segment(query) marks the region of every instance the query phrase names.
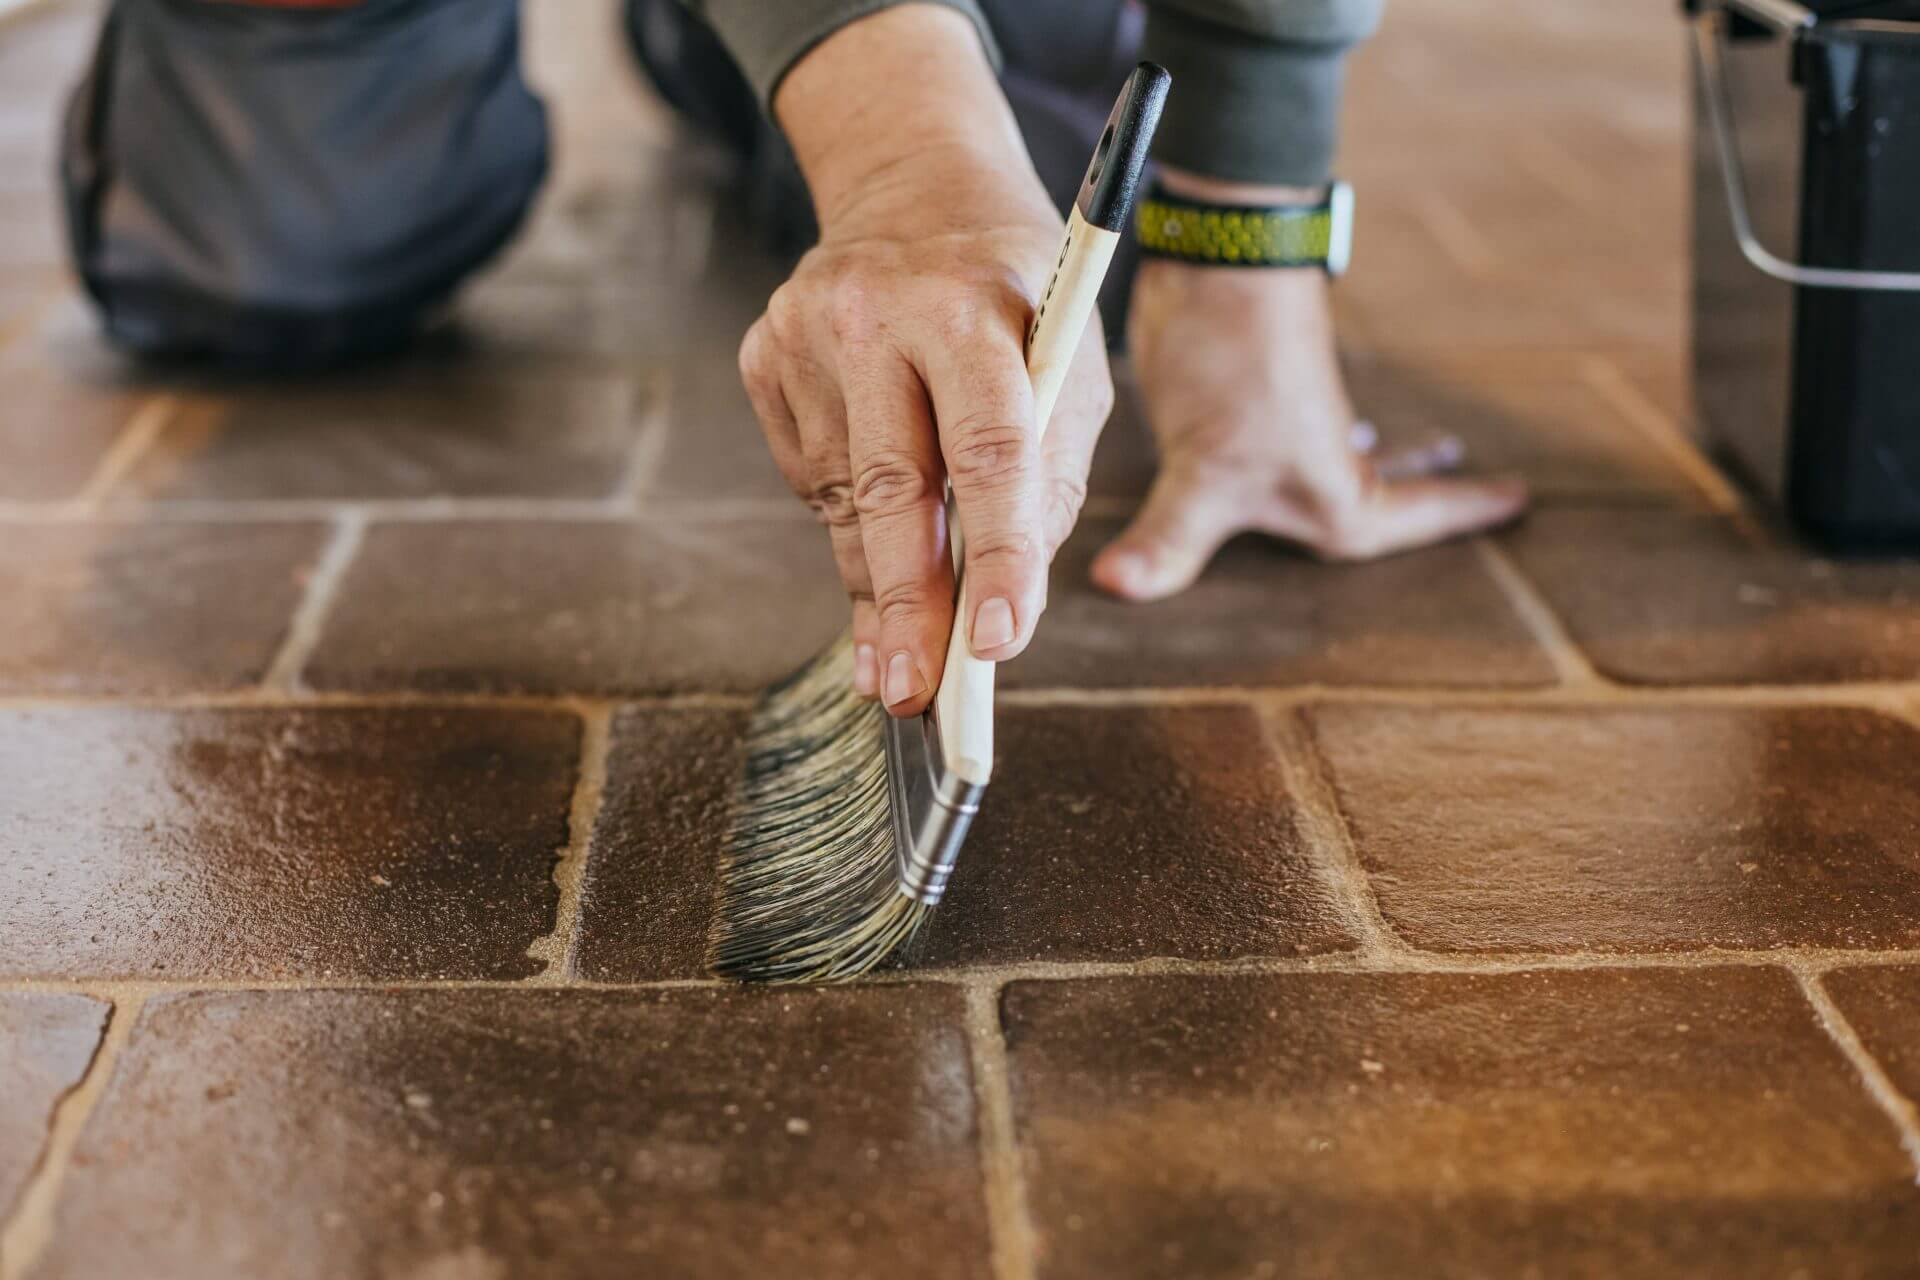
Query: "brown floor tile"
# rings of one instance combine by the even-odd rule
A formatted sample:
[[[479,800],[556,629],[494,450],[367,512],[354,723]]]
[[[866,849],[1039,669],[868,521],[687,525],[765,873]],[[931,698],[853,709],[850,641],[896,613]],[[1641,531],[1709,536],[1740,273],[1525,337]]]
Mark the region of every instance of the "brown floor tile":
[[[802,515],[791,519],[673,525],[665,521],[445,522],[375,526],[367,535],[306,675],[319,688],[605,692],[752,691],[774,682],[811,657],[846,624],[846,607],[824,535]]]
[[[303,584],[328,536],[325,526],[310,524],[87,523],[0,524],[0,598],[13,602],[8,625],[0,628],[0,693],[164,693],[234,689],[256,683],[267,671],[300,601]]]
[[[596,981],[631,981],[704,976],[706,949],[713,918],[718,872],[728,827],[730,796],[741,765],[745,712],[663,712],[629,710],[615,719],[602,804],[583,885],[576,967],[581,976]]]
[[[285,1277],[718,1276],[986,1277],[988,1252],[969,1068],[955,992],[903,987],[852,991],[253,992],[171,998],[150,1006],[74,1157],[53,1238],[35,1280],[88,1276],[203,1277],[213,1259],[223,1274]]]
[[[1094,590],[1086,575],[1095,553],[1123,527],[1111,520],[1084,520],[1054,562],[1049,608],[1028,653],[1001,668],[1006,687],[1085,687],[1334,684],[1528,687],[1553,683],[1553,668],[1513,612],[1472,545],[1454,544],[1364,565],[1324,566],[1270,542],[1247,536],[1229,545],[1194,588],[1168,602],[1145,606],[1120,603]]]
[[[0,42],[0,86],[5,86],[4,100],[10,105],[45,107],[56,101],[85,68],[102,6],[97,0],[70,0],[64,3],[40,3],[7,16],[6,40]],[[51,149],[52,117],[41,116]]]
[[[996,775],[947,896],[914,949],[913,963],[941,966],[1049,961],[1116,961],[1158,956],[1213,959],[1325,952],[1351,946],[1330,892],[1316,873],[1276,759],[1254,714],[1240,707],[1173,709],[1023,708],[1000,713]]]
[[[1920,1221],[1920,1195],[1898,1137],[1783,972],[1729,969],[1458,975],[1304,975],[1016,983],[1003,999],[1017,1114],[1044,1277],[1464,1276],[1889,1277],[1910,1273]]]
[[[88,709],[0,712],[0,974],[31,977],[242,978],[517,978],[539,969],[524,951],[553,924],[557,895],[550,872],[568,837],[567,817],[577,772],[578,721],[567,715],[483,710],[167,710]]]
[[[1518,473],[1526,478],[1537,499],[1548,501],[1569,496],[1638,501],[1699,503],[1698,493],[1663,451],[1606,403],[1580,376],[1574,360],[1560,361],[1558,369],[1517,375],[1494,364],[1478,369],[1471,360],[1443,364],[1388,358],[1353,362],[1348,375],[1358,410],[1381,431],[1383,455],[1398,446],[1419,445],[1443,436],[1455,436],[1466,446],[1468,467],[1472,473]]]
[[[1610,676],[1635,683],[1670,685],[1698,683],[1790,683],[1911,678],[1920,674],[1920,567],[1894,562],[1829,562],[1781,543],[1765,544],[1747,538],[1730,521],[1666,511],[1565,510],[1540,512],[1507,537],[1507,545],[1597,667]]]
[[[0,186],[0,270],[56,268],[66,259],[61,235],[57,204],[52,192],[37,184],[27,187]]]
[[[1858,1033],[1865,1046],[1909,1100],[1920,1100],[1920,967],[1864,967],[1827,972],[1821,980],[1830,996]]]
[[[4,388],[4,407],[0,407],[0,500],[45,501],[70,498],[79,493],[152,391],[98,339],[92,315],[76,297],[47,302],[50,287],[43,285],[19,305],[21,318],[31,316],[32,328],[0,350],[0,388]],[[0,330],[8,320],[0,315]]]
[[[1349,706],[1316,708],[1312,718],[1357,848],[1389,923],[1417,947],[1436,950],[1664,950],[1718,948],[1920,946],[1920,869],[1911,852],[1920,830],[1920,732],[1898,721],[1854,710],[1421,709]]]
[[[767,499],[799,503],[775,464],[739,378],[732,342],[680,359],[668,373],[664,432],[657,457],[641,484],[642,496],[669,499]]]
[[[0,1093],[0,1222],[19,1195],[42,1152],[56,1105],[83,1077],[98,1045],[110,1008],[104,1003],[87,997],[43,994],[0,993],[0,1077],[7,1085]]]
[[[508,376],[484,371],[454,357],[437,370],[350,374],[197,394],[183,407],[115,496],[216,499],[356,499],[512,496],[594,498],[614,495],[625,482],[640,423],[633,380],[620,375],[588,373]]]

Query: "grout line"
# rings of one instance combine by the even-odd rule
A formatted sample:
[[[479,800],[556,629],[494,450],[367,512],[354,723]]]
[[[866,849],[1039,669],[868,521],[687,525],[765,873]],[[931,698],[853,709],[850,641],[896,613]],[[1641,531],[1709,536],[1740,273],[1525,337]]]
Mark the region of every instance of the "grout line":
[[[1298,807],[1302,832],[1326,883],[1333,892],[1348,929],[1359,942],[1359,955],[1386,956],[1413,951],[1392,929],[1382,911],[1375,888],[1360,859],[1324,761],[1302,708],[1294,708],[1263,717],[1263,729],[1275,753],[1288,791]]]
[[[1859,1036],[1856,1030],[1825,989],[1820,969],[1800,964],[1789,964],[1823,1028],[1860,1074],[1866,1089],[1899,1131],[1903,1147],[1915,1165],[1916,1183],[1920,1183],[1920,1109],[1899,1090]]]
[[[142,401],[77,494],[64,506],[76,515],[89,516],[97,512],[104,500],[155,442],[182,407],[180,399],[171,393],[157,393]]]
[[[685,693],[596,696],[585,694],[403,690],[364,692],[302,689],[294,693],[257,687],[225,692],[173,695],[0,695],[0,710],[40,710],[66,708],[185,710],[244,708],[291,709],[374,709],[395,708],[572,711],[584,706],[615,705],[661,711],[739,710],[753,706],[757,698],[746,694]]]
[[[104,519],[136,518],[144,522],[267,523],[332,519],[348,506],[374,521],[400,523],[441,523],[499,521],[713,524],[741,521],[771,521],[813,524],[816,517],[802,504],[790,498],[733,496],[702,498],[668,496],[649,499],[643,513],[629,495],[615,498],[516,498],[510,497],[358,499],[161,499],[81,505],[75,500],[52,502],[0,500],[0,523],[37,525],[83,523]]]
[[[545,966],[529,983],[548,986],[564,984],[573,972],[585,874],[606,783],[612,711],[607,705],[583,707],[579,771],[570,806],[567,845],[558,852],[551,875],[558,891],[554,929],[531,943],[525,953]]]
[[[321,632],[346,573],[364,539],[367,523],[365,515],[349,508],[339,513],[334,531],[309,575],[306,589],[290,623],[285,639],[261,681],[263,689],[277,694],[303,693],[302,672],[321,638]]]
[[[1404,948],[1390,952],[1369,953],[1353,950],[1309,956],[1246,957],[1230,960],[1193,960],[1164,956],[1131,961],[1031,961],[965,968],[890,971],[870,981],[877,983],[920,982],[966,983],[992,980],[1000,983],[1168,976],[1224,977],[1329,973],[1462,975],[1600,970],[1702,970],[1843,965],[1854,967],[1910,965],[1920,961],[1920,950],[1893,952],[1850,952],[1811,948],[1753,951],[1713,950],[1631,953],[1440,953]]]
[[[615,490],[615,499],[630,509],[638,509],[640,496],[652,487],[663,464],[667,449],[676,383],[671,367],[659,367],[646,376],[643,392],[644,402],[637,410],[639,422],[619,483]]]
[[[1310,703],[1479,709],[1623,707],[1661,709],[1740,707],[1775,710],[1802,707],[1854,707],[1912,718],[1920,717],[1920,681],[1884,681],[1834,684],[1777,685],[1635,686],[1610,684],[1519,687],[1382,686],[1309,684],[1293,686],[1147,686],[1109,689],[1068,687],[1003,691],[999,696],[1001,706],[1027,708],[1072,707],[1091,708],[1242,706],[1276,711]],[[289,709],[470,708],[505,710],[569,711],[603,704],[666,712],[750,709],[757,697],[747,693],[541,693],[415,689],[287,691],[255,687],[230,691],[172,694],[0,693],[0,711],[102,708],[172,710],[247,708]]]
[[[1037,1238],[1027,1202],[1013,1111],[1007,1050],[999,1013],[1000,983],[989,980],[966,984],[966,1026],[973,1070],[979,1142],[994,1280],[1034,1280]]]
[[[1643,953],[1571,952],[1441,953],[1402,948],[1389,952],[1342,951],[1308,956],[1280,955],[1209,961],[1160,956],[1126,961],[1027,961],[993,965],[887,970],[853,985],[939,984],[966,987],[1022,981],[1058,981],[1175,975],[1213,977],[1342,973],[1459,975],[1584,970],[1711,970],[1735,968],[1920,966],[1920,949],[1858,952],[1811,947],[1770,950],[1705,950]],[[52,977],[0,980],[0,993],[91,994],[118,1001],[189,992],[415,991],[520,990],[529,986],[526,979],[414,979],[379,976],[362,978],[223,979],[190,977],[172,981]],[[565,984],[568,989],[626,992],[737,989],[743,984],[727,979],[702,977],[617,981],[574,979]]]
[[[1610,358],[1589,355],[1579,363],[1580,379],[1603,400],[1608,407],[1642,437],[1664,453],[1717,513],[1738,516],[1746,507],[1733,483],[1703,454],[1687,433],[1645,395]]]
[[[1483,563],[1534,640],[1545,651],[1562,683],[1575,688],[1604,687],[1608,682],[1601,677],[1550,606],[1502,547],[1491,538],[1482,536],[1473,540]]]
[[[0,1280],[21,1280],[31,1269],[53,1236],[58,1195],[80,1136],[110,1078],[146,998],[137,994],[114,998],[101,1039],[81,1081],[61,1099],[56,1108],[43,1156],[18,1198],[14,1214],[0,1233]]]
[[[1293,686],[1141,687],[1108,689],[1074,688],[1011,690],[999,693],[1000,705],[1024,707],[1249,706],[1275,709],[1321,702],[1418,706],[1509,708],[1516,707],[1696,707],[1747,706],[1775,709],[1797,706],[1855,706],[1877,710],[1920,696],[1920,688],[1909,682],[1868,682],[1819,685],[1761,685],[1641,686],[1619,685],[1603,681],[1592,685],[1559,684],[1533,687],[1374,686],[1309,684]]]

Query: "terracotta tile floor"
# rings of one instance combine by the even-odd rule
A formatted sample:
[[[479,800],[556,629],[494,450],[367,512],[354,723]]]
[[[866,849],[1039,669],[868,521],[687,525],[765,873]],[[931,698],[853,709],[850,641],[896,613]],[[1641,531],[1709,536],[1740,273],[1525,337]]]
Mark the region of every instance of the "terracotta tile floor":
[[[636,86],[606,0],[529,2],[528,62],[553,104],[559,168],[524,237],[462,300],[458,324],[389,367],[277,387],[137,369],[100,346],[59,260],[50,125],[98,17],[92,0],[51,0],[0,23],[0,1159],[0,1279],[244,1276],[492,1280],[511,1275],[1079,1277],[1484,1276],[1915,1276],[1920,1262],[1920,569],[1822,562],[1783,539],[1690,442],[1686,390],[1681,41],[1669,5],[1400,3],[1354,66],[1345,169],[1362,187],[1358,267],[1336,293],[1356,398],[1390,440],[1456,432],[1483,466],[1527,474],[1541,507],[1516,531],[1370,566],[1334,569],[1246,540],[1181,601],[1128,610],[1085,587],[1084,565],[1151,482],[1153,446],[1126,384],[1038,645],[1006,673],[1003,774],[943,909],[905,971],[834,992],[739,991],[704,975],[717,849],[749,696],[841,625],[826,547],[767,462],[732,371],[732,345],[779,271],[736,243],[713,163]]]

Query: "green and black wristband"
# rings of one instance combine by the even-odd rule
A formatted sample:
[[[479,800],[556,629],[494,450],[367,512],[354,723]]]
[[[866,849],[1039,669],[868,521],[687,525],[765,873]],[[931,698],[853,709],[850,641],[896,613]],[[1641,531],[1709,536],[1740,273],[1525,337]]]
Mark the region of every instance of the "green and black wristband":
[[[1136,207],[1136,232],[1146,254],[1202,265],[1261,267],[1318,267],[1337,277],[1345,271],[1352,254],[1353,193],[1347,183],[1332,183],[1324,200],[1314,205],[1251,206],[1212,204],[1173,195],[1157,182]]]

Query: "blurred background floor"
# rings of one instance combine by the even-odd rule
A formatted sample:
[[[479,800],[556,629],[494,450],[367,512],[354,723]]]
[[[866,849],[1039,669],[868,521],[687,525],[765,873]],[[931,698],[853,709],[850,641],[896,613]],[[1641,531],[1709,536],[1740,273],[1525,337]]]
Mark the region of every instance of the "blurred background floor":
[[[702,976],[717,850],[748,695],[817,649],[843,622],[825,541],[768,463],[733,371],[735,343],[780,273],[743,235],[719,165],[639,87],[609,0],[529,3],[526,61],[555,114],[556,172],[523,236],[415,353],[377,368],[270,384],[134,366],[102,346],[61,262],[51,145],[56,106],[83,63],[99,6],[48,0],[0,23],[0,1079],[0,1277],[898,1274],[993,1277],[1358,1275],[1900,1276],[1914,1273],[1920,1203],[1920,568],[1821,561],[1786,540],[1692,444],[1686,388],[1682,32],[1667,4],[1401,2],[1355,61],[1343,169],[1361,191],[1356,269],[1336,292],[1354,391],[1388,438],[1456,432],[1482,467],[1527,473],[1541,505],[1517,530],[1361,567],[1327,568],[1249,539],[1177,601],[1131,609],[1092,594],[1084,568],[1152,477],[1151,443],[1125,387],[1035,649],[1006,670],[1001,779],[914,968],[834,992],[743,992]]]

